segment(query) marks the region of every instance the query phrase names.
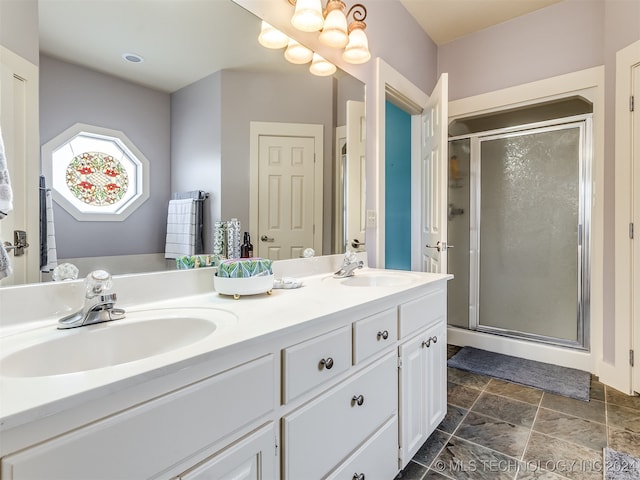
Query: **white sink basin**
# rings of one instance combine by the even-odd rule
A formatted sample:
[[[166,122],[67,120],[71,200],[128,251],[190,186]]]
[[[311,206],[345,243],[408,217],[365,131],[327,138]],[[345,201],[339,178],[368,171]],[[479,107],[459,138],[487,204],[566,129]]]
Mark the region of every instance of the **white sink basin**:
[[[340,280],[340,284],[348,286],[365,287],[388,287],[405,286],[410,284],[414,281],[405,275],[386,272],[357,272],[353,276]]]
[[[159,309],[134,312],[127,312],[126,319],[65,330],[58,330],[52,327],[43,331],[26,345],[18,348],[0,359],[0,375],[8,377],[34,377],[58,375],[88,371],[137,361],[185,347],[208,337],[220,328],[235,323],[238,318],[233,314],[224,310],[199,308]]]

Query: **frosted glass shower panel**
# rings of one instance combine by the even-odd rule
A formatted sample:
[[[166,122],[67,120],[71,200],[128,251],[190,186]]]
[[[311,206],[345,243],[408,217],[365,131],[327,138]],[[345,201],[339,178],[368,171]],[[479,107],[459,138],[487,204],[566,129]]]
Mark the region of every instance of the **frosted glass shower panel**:
[[[480,182],[479,327],[488,327],[578,342],[578,304],[579,256],[578,245],[581,131],[578,127],[559,127],[487,138],[481,140]]]
[[[456,247],[448,251],[448,272],[454,275],[453,279],[449,281],[447,289],[448,303],[448,324],[454,326],[465,328],[469,328],[469,319],[470,239],[470,139],[465,139],[449,141],[448,209],[448,243]]]

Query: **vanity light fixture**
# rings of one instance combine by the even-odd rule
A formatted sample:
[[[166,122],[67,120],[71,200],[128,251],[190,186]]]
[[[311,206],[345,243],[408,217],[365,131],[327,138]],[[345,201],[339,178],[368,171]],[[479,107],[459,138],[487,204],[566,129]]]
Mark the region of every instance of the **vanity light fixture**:
[[[289,41],[289,37],[275,28],[271,25],[265,21],[262,21],[261,31],[258,38],[259,43],[265,47],[271,49],[278,49],[283,48],[287,46]]]
[[[313,51],[305,47],[299,43],[295,40],[290,38],[288,42],[287,48],[284,54],[285,58],[290,62],[296,64],[303,64],[307,63],[312,60],[313,55]]]
[[[368,40],[365,32],[366,26],[364,21],[367,15],[366,7],[360,3],[353,4],[345,15],[346,5],[342,0],[328,0],[326,7],[322,9],[321,0],[287,0],[295,9],[291,21],[292,25],[299,30],[306,32],[321,31],[318,38],[322,43],[333,48],[344,49],[343,58],[347,63],[358,64],[367,62],[371,57],[368,46]],[[351,17],[351,21],[347,20]]]
[[[329,62],[317,53],[313,53],[313,58],[309,70],[311,73],[317,76],[327,76],[331,75],[336,72],[337,69],[336,66]]]

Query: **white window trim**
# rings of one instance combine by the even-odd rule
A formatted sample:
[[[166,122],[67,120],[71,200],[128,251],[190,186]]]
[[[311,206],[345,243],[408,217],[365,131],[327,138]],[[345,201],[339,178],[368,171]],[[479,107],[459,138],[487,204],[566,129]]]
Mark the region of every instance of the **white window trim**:
[[[123,221],[149,198],[149,161],[144,155],[122,131],[80,123],[76,123],[46,143],[42,147],[42,169],[48,186],[52,186],[53,173],[52,156],[55,150],[81,133],[85,132],[102,136],[116,138],[122,142],[141,164],[141,173],[140,178],[135,180],[141,192],[133,199],[120,212],[94,213],[81,211],[54,188],[51,189],[53,199],[78,221]]]

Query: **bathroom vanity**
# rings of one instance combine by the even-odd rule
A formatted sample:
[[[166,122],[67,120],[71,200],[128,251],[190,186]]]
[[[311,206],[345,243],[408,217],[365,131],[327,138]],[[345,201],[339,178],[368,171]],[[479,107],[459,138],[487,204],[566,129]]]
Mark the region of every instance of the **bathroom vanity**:
[[[337,259],[322,257],[274,265],[275,275],[304,273],[303,287],[234,299],[212,292],[212,273],[204,269],[115,278],[121,307],[127,309],[127,319],[65,331],[56,330],[54,317],[21,322],[3,322],[0,355],[0,447],[2,479],[139,479],[148,478],[213,479],[394,479],[446,414],[446,285],[449,275],[364,269],[349,278],[337,279],[330,274]],[[100,357],[89,370],[83,370],[83,355],[66,346],[68,361],[56,364],[56,349],[38,351],[38,344],[56,337],[106,332],[127,326],[127,322],[146,325],[111,338],[123,344],[111,360]],[[173,326],[183,321],[185,331],[211,319],[215,326],[167,351],[157,350],[136,354],[136,347],[164,341],[173,346],[182,333]],[[58,317],[73,296],[70,292],[53,294],[56,285],[43,285],[39,294],[61,302],[52,309]],[[0,290],[0,301],[38,292]],[[39,363],[15,356],[31,349],[42,357]],[[15,307],[3,307],[3,314],[14,314]],[[72,346],[90,337],[68,340]],[[89,361],[93,351],[83,354]]]

